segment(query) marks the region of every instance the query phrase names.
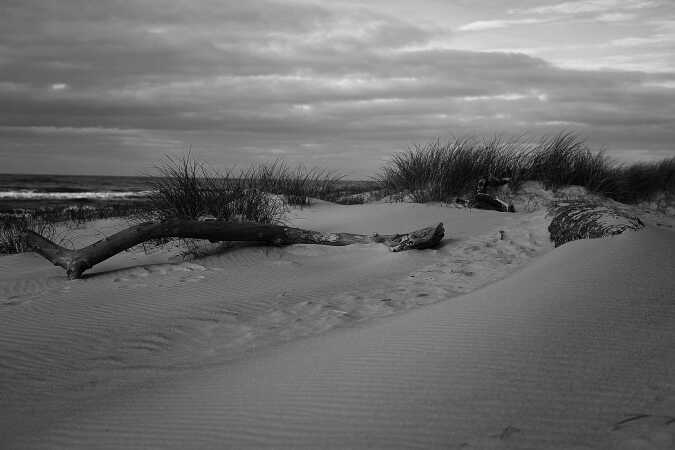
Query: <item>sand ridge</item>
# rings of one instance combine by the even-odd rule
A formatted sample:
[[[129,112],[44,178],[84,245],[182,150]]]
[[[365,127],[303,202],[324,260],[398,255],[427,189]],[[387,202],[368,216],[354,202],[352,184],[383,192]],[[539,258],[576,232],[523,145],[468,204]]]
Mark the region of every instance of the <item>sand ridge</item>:
[[[241,247],[202,258],[182,261],[179,250],[173,245],[146,253],[139,248],[117,255],[94,268],[86,279],[67,282],[62,270],[31,253],[0,258],[4,270],[0,272],[0,354],[4,433],[22,433],[87,402],[93,403],[113,393],[193,367],[213,365],[240,358],[262,347],[319,333],[354,321],[390,314],[403,307],[373,299],[355,304],[340,297],[346,292],[355,297],[407,277],[413,270],[443,259],[440,251],[392,253],[385,246],[373,244],[339,247],[299,245],[282,248]],[[382,227],[403,231],[439,221],[454,224],[445,248],[451,248],[475,231],[488,230],[500,225],[505,216],[484,211],[472,215],[446,207],[396,204],[368,210],[358,206],[333,208],[326,204],[297,212],[297,221],[309,228],[331,231],[342,225],[349,231],[369,233],[380,229],[378,216],[389,210]],[[89,228],[78,229],[70,236],[76,246],[86,245],[125,225],[104,220]],[[343,224],[334,225],[332,215],[337,208]],[[24,414],[38,406],[36,414]]]

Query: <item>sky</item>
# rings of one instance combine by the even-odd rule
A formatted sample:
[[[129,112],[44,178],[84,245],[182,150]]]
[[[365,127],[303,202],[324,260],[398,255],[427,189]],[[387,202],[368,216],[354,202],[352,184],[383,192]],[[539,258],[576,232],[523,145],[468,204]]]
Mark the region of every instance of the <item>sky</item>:
[[[166,155],[190,154],[218,169],[280,159],[296,164],[329,168],[356,179],[374,175],[392,154],[426,142],[469,136],[542,136],[564,131],[577,132],[591,146],[623,161],[657,160],[675,155],[675,0],[454,0],[331,0],[103,0],[3,0],[0,6],[0,172],[139,175],[162,162]]]

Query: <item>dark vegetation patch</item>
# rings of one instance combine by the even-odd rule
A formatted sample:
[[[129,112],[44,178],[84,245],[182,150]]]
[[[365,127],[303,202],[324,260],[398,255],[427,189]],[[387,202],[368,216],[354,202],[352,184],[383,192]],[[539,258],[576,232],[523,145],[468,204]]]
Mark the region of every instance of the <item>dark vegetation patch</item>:
[[[548,190],[573,185],[583,186],[592,192],[625,203],[633,203],[650,199],[660,192],[675,192],[675,158],[654,162],[646,162],[629,165],[620,163],[601,153],[593,153],[581,138],[572,133],[562,133],[551,137],[546,137],[533,144],[527,142],[523,139],[507,140],[497,137],[482,140],[474,138],[456,139],[443,144],[438,141],[416,146],[406,152],[395,154],[389,164],[382,169],[379,179],[385,189],[393,193],[408,192],[417,202],[436,201],[452,201],[455,197],[469,194],[480,178],[486,177],[511,178],[512,189],[527,181],[541,181]]]
[[[203,164],[186,157],[177,160],[169,159],[167,165],[157,168],[162,176],[154,178],[149,182],[152,193],[149,197],[149,208],[144,217],[151,220],[163,220],[171,218],[196,219],[208,217],[218,220],[263,223],[279,223],[286,212],[286,201],[263,189],[271,186],[270,174],[261,168],[254,168],[243,170],[234,177],[230,172],[223,174],[213,172]]]
[[[605,204],[583,200],[558,202],[549,209],[553,217],[551,223],[548,228],[551,239],[556,247],[568,242],[581,239],[598,238],[620,234],[627,230],[639,230],[644,228],[644,224],[639,218],[628,215],[618,209]]]
[[[62,224],[72,226],[80,225],[94,220],[118,217],[134,217],[146,213],[149,207],[148,201],[136,199],[125,201],[106,201],[102,200],[82,201],[59,201],[51,200],[46,202],[41,200],[15,201],[4,202],[0,206],[0,254],[12,254],[27,251],[27,247],[22,238],[22,233],[29,229],[53,240],[56,234],[56,224]]]

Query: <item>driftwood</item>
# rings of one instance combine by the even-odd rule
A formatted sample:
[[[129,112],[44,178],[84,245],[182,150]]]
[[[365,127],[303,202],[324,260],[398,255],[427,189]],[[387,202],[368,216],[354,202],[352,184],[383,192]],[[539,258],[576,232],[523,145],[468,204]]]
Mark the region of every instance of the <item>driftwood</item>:
[[[74,250],[65,248],[32,231],[24,232],[24,239],[30,248],[56,265],[64,268],[69,279],[81,278],[84,271],[124,250],[150,240],[164,238],[182,238],[205,239],[213,242],[224,241],[245,241],[278,246],[293,244],[311,244],[341,246],[358,243],[384,243],[393,251],[430,248],[439,244],[444,235],[443,223],[404,234],[388,235],[364,235],[345,233],[326,233],[277,225],[228,223],[220,221],[203,221],[184,219],[171,219],[160,222],[148,222],[130,227],[86,247]]]
[[[501,212],[515,212],[513,205],[508,204],[488,192],[488,190],[508,184],[511,182],[511,178],[499,178],[492,176],[487,176],[489,177],[479,179],[476,186],[473,198],[470,202],[470,206],[475,208],[500,211]]]
[[[514,212],[513,205],[510,205],[495,197],[485,193],[478,193],[474,195],[473,200],[469,203],[470,207],[480,209],[493,210],[503,212]]]

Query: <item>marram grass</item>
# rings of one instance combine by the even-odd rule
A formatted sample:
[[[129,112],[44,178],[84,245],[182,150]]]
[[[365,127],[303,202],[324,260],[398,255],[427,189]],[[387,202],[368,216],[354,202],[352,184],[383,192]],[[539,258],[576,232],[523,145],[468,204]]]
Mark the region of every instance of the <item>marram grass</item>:
[[[515,189],[524,181],[540,181],[546,188],[555,189],[572,185],[583,186],[591,192],[602,195],[624,203],[632,203],[650,199],[661,192],[675,192],[675,158],[654,162],[646,162],[629,165],[620,163],[603,154],[591,151],[582,139],[573,133],[561,133],[535,142],[523,137],[511,140],[495,137],[490,139],[468,138],[457,138],[446,143],[436,140],[424,145],[418,145],[405,152],[395,153],[379,175],[379,179],[385,189],[392,193],[408,192],[416,202],[438,201],[449,202],[456,197],[469,194],[480,178],[492,176],[498,178],[511,177],[511,184]]]
[[[637,217],[627,216],[617,209],[595,202],[590,202],[585,200],[562,201],[551,207],[550,213],[554,216],[548,228],[551,239],[556,247],[575,240],[598,238],[620,234],[627,230],[639,230],[644,228],[644,223]]]

